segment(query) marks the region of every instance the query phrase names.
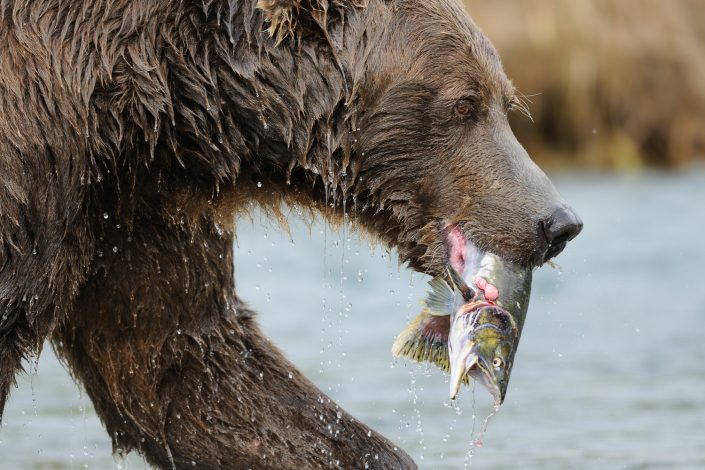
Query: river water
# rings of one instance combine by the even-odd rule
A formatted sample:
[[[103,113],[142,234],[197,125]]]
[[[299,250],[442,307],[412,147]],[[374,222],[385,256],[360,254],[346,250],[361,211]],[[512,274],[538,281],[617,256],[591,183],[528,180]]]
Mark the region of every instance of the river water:
[[[562,270],[545,267],[537,272],[529,311],[505,404],[490,422],[481,449],[471,445],[491,404],[485,390],[464,390],[456,407],[448,404],[448,378],[433,369],[392,359],[390,349],[394,337],[418,311],[428,278],[397,266],[396,259],[352,234],[336,233],[319,222],[309,226],[291,216],[291,237],[270,223],[240,222],[235,250],[239,294],[259,311],[264,331],[285,351],[295,364],[350,412],[399,444],[425,469],[488,468],[562,469],[571,468],[624,469],[705,469],[705,286],[705,170],[674,173],[553,175],[556,186],[586,221],[584,231],[557,260]],[[139,455],[114,460],[108,438],[89,404],[47,347],[38,364],[31,364],[10,398],[0,436],[0,468],[62,469],[67,468],[146,468]]]

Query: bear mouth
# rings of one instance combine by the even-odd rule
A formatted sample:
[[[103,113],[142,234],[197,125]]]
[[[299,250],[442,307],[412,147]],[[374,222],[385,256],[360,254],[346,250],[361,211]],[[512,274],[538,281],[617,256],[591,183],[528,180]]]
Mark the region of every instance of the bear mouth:
[[[448,264],[454,268],[457,272],[462,273],[466,262],[466,260],[471,253],[467,253],[467,240],[463,232],[457,224],[444,223],[441,232],[444,242]]]
[[[481,252],[474,244],[470,242],[458,224],[443,222],[441,230],[441,234],[445,248],[446,254],[447,264],[455,269],[459,273],[463,273],[467,264],[476,262],[476,257],[480,256]]]

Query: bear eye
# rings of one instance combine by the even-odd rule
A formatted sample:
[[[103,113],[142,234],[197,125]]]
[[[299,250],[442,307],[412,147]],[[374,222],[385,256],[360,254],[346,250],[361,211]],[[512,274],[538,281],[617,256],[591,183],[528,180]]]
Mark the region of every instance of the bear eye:
[[[466,117],[471,115],[473,111],[473,103],[468,98],[464,98],[457,101],[455,105],[455,112],[462,117]]]
[[[494,368],[498,368],[502,367],[503,363],[503,361],[501,358],[497,357],[496,356],[493,360],[492,364]]]

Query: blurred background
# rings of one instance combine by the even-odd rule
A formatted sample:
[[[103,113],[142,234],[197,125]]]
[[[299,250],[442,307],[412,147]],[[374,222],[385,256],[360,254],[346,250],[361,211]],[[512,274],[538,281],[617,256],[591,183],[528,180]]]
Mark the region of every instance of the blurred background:
[[[695,0],[465,0],[466,9],[498,49],[508,75],[529,101],[534,123],[516,113],[512,124],[520,140],[541,164],[571,168],[630,169],[649,167],[673,168],[686,166],[705,156],[705,1]]]
[[[545,267],[536,272],[532,298],[505,405],[489,423],[481,448],[474,444],[491,403],[484,389],[464,390],[456,404],[448,403],[448,378],[434,369],[393,359],[390,350],[393,339],[418,312],[429,279],[397,265],[395,254],[370,246],[349,227],[336,231],[319,220],[309,224],[290,213],[288,233],[259,215],[239,222],[235,254],[239,294],[258,310],[264,331],[300,369],[345,408],[408,451],[423,469],[569,469],[705,469],[705,240],[705,166],[705,3],[701,0],[471,0],[465,5],[499,50],[509,75],[528,100],[534,123],[517,113],[511,118],[520,140],[555,182],[560,192],[585,220],[585,230],[557,260],[560,269]],[[113,458],[108,438],[85,395],[75,386],[47,346],[39,362],[31,364],[10,398],[0,436],[0,468],[62,469],[75,468],[147,468],[138,456]]]

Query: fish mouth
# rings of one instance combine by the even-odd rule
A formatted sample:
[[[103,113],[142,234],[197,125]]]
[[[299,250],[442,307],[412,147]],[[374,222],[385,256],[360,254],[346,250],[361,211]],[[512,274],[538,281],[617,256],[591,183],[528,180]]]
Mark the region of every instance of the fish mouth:
[[[468,348],[467,354],[463,354],[455,361],[451,360],[450,398],[453,400],[459,395],[460,386],[463,382],[466,375],[476,381],[481,383],[486,390],[490,393],[494,400],[496,405],[502,405],[506,394],[506,388],[501,388],[491,368],[476,350],[476,346]]]

